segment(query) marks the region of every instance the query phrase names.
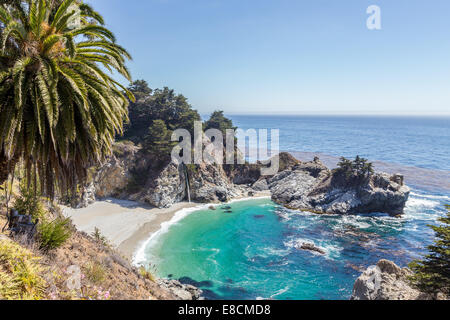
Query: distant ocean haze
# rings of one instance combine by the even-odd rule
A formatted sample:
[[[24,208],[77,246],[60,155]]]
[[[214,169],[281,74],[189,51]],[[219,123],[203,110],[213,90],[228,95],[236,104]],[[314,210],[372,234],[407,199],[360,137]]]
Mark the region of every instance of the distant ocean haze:
[[[324,164],[332,168],[335,167],[341,156],[353,159],[357,154],[374,162],[376,170],[392,173],[399,173],[404,175],[407,184],[431,191],[444,190],[450,193],[450,117],[437,118],[427,117],[384,117],[352,116],[348,117],[334,116],[287,116],[231,115],[234,125],[244,130],[251,129],[269,129],[268,137],[270,141],[270,129],[280,129],[280,150],[290,152],[301,161],[310,161],[316,156],[320,157]]]

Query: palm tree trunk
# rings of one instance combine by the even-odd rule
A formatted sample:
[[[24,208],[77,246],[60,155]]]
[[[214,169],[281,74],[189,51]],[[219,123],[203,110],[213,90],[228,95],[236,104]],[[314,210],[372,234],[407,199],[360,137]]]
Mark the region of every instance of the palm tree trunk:
[[[1,153],[0,151],[0,185],[1,185],[8,179],[9,175],[9,174],[13,172],[18,161],[16,157],[10,160],[9,161],[2,151]]]
[[[2,185],[7,179],[9,174],[8,165],[8,161],[2,152],[0,152],[0,185]]]

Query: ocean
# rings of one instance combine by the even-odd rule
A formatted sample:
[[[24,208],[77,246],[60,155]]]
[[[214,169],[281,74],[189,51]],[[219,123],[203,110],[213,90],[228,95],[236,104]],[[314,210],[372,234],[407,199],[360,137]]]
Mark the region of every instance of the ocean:
[[[350,216],[318,215],[289,210],[275,204],[268,199],[254,199],[230,203],[233,213],[225,213],[220,205],[214,212],[205,206],[183,211],[142,249],[141,262],[152,264],[158,276],[178,279],[198,286],[204,290],[207,298],[216,299],[316,299],[350,299],[354,282],[363,270],[381,259],[389,259],[404,267],[412,260],[420,257],[427,252],[426,247],[432,243],[434,234],[428,226],[446,213],[444,205],[450,203],[450,118],[374,117],[287,116],[231,116],[234,124],[243,129],[280,129],[280,150],[292,152],[300,160],[312,160],[316,154],[330,167],[335,166],[340,156],[352,158],[359,155],[373,161],[377,170],[405,174],[405,183],[413,189],[402,218],[394,218],[382,213]],[[325,256],[297,249],[302,242],[311,242],[325,250]]]

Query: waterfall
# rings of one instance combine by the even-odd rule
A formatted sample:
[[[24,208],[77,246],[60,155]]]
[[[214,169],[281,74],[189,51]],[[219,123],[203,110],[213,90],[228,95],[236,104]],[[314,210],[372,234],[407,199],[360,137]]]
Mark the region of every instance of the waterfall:
[[[187,194],[189,203],[191,203],[190,188],[189,182],[189,178],[186,165],[183,162],[183,167],[184,171],[186,186]]]

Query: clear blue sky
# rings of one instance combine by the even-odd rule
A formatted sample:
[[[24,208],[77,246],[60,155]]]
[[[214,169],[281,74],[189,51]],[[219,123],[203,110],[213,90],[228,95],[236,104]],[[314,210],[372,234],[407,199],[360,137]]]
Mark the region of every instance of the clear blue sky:
[[[450,1],[444,0],[180,0],[86,0],[104,15],[108,26],[116,33],[119,42],[131,52],[134,59],[130,66],[134,79],[146,79],[153,88],[167,86],[185,95],[193,106],[203,114],[219,108],[230,114],[274,113],[295,114],[369,114],[450,115]],[[373,4],[380,6],[382,15],[382,30],[371,31],[366,28],[367,7]]]

